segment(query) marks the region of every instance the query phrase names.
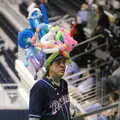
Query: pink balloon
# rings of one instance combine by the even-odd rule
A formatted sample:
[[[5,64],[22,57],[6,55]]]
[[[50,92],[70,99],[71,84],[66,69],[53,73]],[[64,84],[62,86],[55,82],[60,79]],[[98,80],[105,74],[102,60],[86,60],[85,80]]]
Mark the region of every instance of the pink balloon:
[[[60,29],[60,31],[64,33],[64,44],[68,45],[67,46],[67,49],[69,52],[72,51],[74,45],[78,44],[78,42],[77,41],[72,38],[74,37],[71,37],[70,33],[65,32],[65,30],[62,26]]]
[[[73,47],[74,46],[79,43],[71,37],[69,33],[65,33],[64,36],[64,42],[67,46],[67,50],[70,51],[72,51]]]

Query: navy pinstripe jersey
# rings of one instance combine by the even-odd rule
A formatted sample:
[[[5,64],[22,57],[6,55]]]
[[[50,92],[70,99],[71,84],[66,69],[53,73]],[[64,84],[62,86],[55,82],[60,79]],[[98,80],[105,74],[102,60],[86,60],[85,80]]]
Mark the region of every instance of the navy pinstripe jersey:
[[[65,80],[61,79],[60,81],[60,85],[59,87],[55,85],[51,82],[53,80],[44,79],[43,80],[39,80],[32,88],[30,92],[30,96],[29,109],[29,117],[40,118],[40,120],[70,120],[70,115],[69,104],[68,89],[67,82]]]

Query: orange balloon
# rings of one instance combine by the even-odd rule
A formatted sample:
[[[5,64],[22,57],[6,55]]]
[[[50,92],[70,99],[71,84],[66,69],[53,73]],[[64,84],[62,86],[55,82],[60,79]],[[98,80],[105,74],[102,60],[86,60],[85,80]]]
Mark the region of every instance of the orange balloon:
[[[31,40],[29,41],[33,44],[35,44],[36,40],[37,40],[37,36],[33,36]]]
[[[41,4],[42,3],[46,3],[48,1],[44,0],[39,0]]]

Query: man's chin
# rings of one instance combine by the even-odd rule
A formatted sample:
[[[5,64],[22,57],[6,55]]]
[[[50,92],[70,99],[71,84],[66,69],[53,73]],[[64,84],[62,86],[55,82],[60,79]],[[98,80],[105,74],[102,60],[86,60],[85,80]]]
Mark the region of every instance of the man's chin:
[[[64,72],[62,73],[62,72],[58,74],[60,75],[58,75],[60,78],[64,76]]]

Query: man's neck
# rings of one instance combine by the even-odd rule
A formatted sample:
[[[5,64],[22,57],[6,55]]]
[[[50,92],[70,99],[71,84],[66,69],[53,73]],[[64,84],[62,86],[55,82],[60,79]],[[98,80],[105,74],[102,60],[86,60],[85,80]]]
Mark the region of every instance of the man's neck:
[[[47,78],[51,80],[52,80],[53,84],[58,85],[56,86],[60,86],[60,80],[61,78],[49,76]]]

